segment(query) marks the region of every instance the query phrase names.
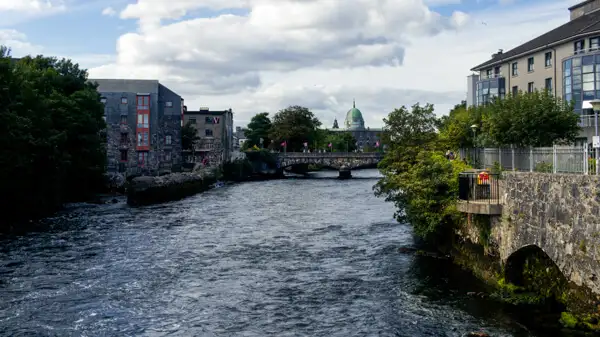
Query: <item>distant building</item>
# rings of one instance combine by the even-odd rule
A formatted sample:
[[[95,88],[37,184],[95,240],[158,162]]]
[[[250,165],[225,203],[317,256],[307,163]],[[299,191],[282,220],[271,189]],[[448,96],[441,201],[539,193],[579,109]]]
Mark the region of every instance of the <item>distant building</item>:
[[[239,150],[243,145],[246,140],[247,140],[245,136],[244,129],[243,131],[242,127],[237,126],[234,135],[234,149],[235,149]]]
[[[233,113],[231,109],[220,111],[212,111],[207,108],[201,108],[197,111],[192,111],[185,109],[184,116],[184,124],[190,123],[197,129],[197,134],[200,139],[197,143],[193,151],[185,151],[186,162],[200,162],[206,159],[210,165],[218,165],[224,162],[230,161],[234,147],[233,120]]]
[[[580,115],[580,142],[591,142],[591,137],[594,133],[594,115],[589,101],[600,98],[600,0],[586,0],[569,8],[570,20],[564,24],[507,51],[500,50],[492,55],[490,59],[470,69],[475,73],[467,78],[467,106],[485,105],[496,97],[501,99],[509,94],[516,95],[519,91],[528,92],[547,90],[555,96],[574,103],[574,111]]]
[[[356,140],[358,149],[363,150],[368,147],[375,148],[381,139],[382,128],[373,128],[365,127],[365,123],[361,111],[356,108],[355,102],[353,102],[353,108],[349,110],[346,114],[345,120],[343,125],[343,129],[339,128],[337,119],[335,119],[331,131],[338,132],[350,132]]]
[[[183,100],[180,96],[155,80],[94,79],[89,82],[96,82],[105,107],[105,118],[107,125],[107,143],[108,171],[112,172],[152,174],[157,174],[162,171],[179,171],[182,163],[181,152],[181,124]]]

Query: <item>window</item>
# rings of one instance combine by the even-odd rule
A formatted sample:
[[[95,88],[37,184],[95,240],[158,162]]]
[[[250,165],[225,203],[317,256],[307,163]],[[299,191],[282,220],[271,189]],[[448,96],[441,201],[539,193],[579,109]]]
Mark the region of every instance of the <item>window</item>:
[[[593,37],[595,38],[590,38],[590,50],[594,51],[600,49],[600,37]]]
[[[529,59],[528,57],[528,67],[527,65],[528,72],[533,72],[534,70],[534,57],[530,57]]]
[[[487,78],[491,78],[493,77],[492,73],[492,69],[487,69],[486,72],[486,76]]]
[[[139,166],[144,166],[148,161],[148,152],[143,151],[139,151],[141,152],[138,152],[138,162]]]
[[[150,100],[150,96],[146,95],[142,96],[137,96],[137,109],[142,110],[149,110]]]
[[[128,104],[128,99],[126,97],[122,97],[121,100],[121,104]]]
[[[107,102],[107,98],[105,97],[101,97],[101,103],[105,104]]]
[[[534,91],[534,82],[529,82],[528,85],[528,92],[531,93]]]
[[[190,118],[189,121],[189,123],[195,125],[196,123],[196,118]]]
[[[220,117],[207,117],[209,116],[205,117],[205,124],[219,124],[220,120]]]
[[[499,77],[497,76],[500,75],[500,69],[502,69],[498,66],[494,68],[494,73],[495,77]]]
[[[576,54],[581,53],[585,51],[585,45],[584,40],[579,40],[574,43],[574,53]]]
[[[122,145],[126,145],[128,143],[128,139],[127,134],[122,133],[121,135],[120,142]]]
[[[552,65],[552,52],[549,52],[545,53],[545,67],[551,67]]]
[[[125,150],[121,150],[120,153],[120,161],[125,162],[128,160],[127,151]]]
[[[172,101],[169,101],[165,102],[165,107],[173,107],[173,103]]]
[[[213,130],[209,129],[205,129],[205,136],[209,137],[213,136]]]
[[[512,94],[513,96],[517,96],[519,91],[518,88],[518,86],[513,86],[512,89]]]
[[[165,138],[165,144],[167,145],[171,145],[172,143],[172,137],[171,135],[167,135]]]
[[[171,153],[172,152],[165,152],[164,159],[165,157],[165,162],[170,162],[172,160]]]
[[[552,89],[552,80],[554,79],[550,78],[546,78],[545,81],[545,89],[549,91],[553,90]]]
[[[512,63],[512,76],[518,76],[518,64],[519,63],[516,62]]]
[[[149,128],[149,115],[147,114],[138,114],[138,128]]]
[[[137,145],[140,146],[148,146],[149,144],[148,132],[140,132],[138,133],[137,134]]]

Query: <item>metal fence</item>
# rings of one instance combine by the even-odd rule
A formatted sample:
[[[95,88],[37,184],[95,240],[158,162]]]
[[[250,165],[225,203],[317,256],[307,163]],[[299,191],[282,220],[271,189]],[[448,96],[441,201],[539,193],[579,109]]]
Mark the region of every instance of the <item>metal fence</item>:
[[[491,169],[495,168],[504,170],[555,173],[591,174],[595,174],[596,170],[595,152],[585,144],[581,146],[559,146],[536,148],[481,148],[461,149],[460,152],[461,159],[465,159],[474,167]]]
[[[471,203],[494,204],[499,204],[499,174],[486,172],[464,172],[459,174],[459,199]]]

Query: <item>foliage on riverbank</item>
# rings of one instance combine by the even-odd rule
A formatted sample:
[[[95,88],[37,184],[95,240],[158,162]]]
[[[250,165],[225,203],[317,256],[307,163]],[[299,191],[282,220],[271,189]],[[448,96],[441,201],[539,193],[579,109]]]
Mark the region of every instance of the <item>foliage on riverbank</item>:
[[[103,187],[106,156],[105,151],[105,124],[103,120],[104,108],[94,85],[87,82],[87,73],[69,60],[39,56],[22,58],[18,60],[12,59],[8,49],[0,46],[0,184],[4,198],[2,205],[2,215],[5,223],[36,218],[47,215],[59,208],[64,202],[81,200],[93,195]]]

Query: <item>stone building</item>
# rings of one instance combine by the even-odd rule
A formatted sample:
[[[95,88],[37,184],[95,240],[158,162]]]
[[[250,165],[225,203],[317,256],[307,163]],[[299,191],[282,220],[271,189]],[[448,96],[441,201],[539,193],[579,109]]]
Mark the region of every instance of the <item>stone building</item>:
[[[333,126],[330,131],[345,132],[351,133],[357,142],[357,146],[361,151],[367,148],[375,148],[381,138],[382,128],[373,128],[365,127],[365,124],[362,113],[356,106],[355,102],[353,102],[353,108],[347,111],[343,127],[345,128],[339,128],[337,119],[334,120]]]
[[[187,162],[200,162],[206,159],[209,165],[218,165],[224,162],[230,161],[234,147],[233,113],[231,109],[219,111],[212,111],[207,108],[201,108],[197,111],[191,111],[186,108],[184,110],[184,124],[190,123],[197,129],[197,134],[200,139],[197,143],[193,151],[187,151],[184,153]]]
[[[105,118],[107,125],[107,140],[108,172],[119,172],[125,174],[144,174],[153,175],[162,172],[179,171],[182,163],[181,152],[181,131],[183,111],[183,98],[156,80],[95,79],[89,82],[96,82],[101,95],[101,99],[105,106]]]

